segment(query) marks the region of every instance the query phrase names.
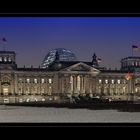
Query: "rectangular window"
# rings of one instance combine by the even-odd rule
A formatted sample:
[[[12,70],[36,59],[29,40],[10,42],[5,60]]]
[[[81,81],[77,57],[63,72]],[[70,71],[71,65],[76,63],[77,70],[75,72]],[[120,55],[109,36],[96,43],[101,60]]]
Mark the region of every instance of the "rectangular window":
[[[5,56],[4,59],[5,63],[7,60],[7,58]]]
[[[105,83],[106,84],[108,84],[108,80],[106,78]]]
[[[52,83],[52,79],[50,77],[49,79],[49,83],[51,84]]]
[[[29,83],[30,83],[30,79],[26,79],[26,82]]]
[[[135,88],[135,92],[137,93],[138,92],[138,88]]]
[[[41,79],[41,83],[45,83],[45,80],[43,79]]]
[[[37,83],[37,79],[34,79],[34,83]]]
[[[114,84],[114,79],[111,80],[112,84]]]
[[[103,83],[102,82],[101,78],[100,80],[99,78],[99,84]]]
[[[12,61],[10,56],[9,58],[9,62],[11,62]]]
[[[134,62],[131,62],[131,65],[134,66]]]
[[[120,84],[120,80],[118,80],[118,84]]]

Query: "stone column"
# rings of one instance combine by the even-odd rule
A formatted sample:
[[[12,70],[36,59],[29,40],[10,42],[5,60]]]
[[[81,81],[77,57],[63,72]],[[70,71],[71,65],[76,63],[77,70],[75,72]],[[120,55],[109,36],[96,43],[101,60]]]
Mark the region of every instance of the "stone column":
[[[83,81],[82,79],[83,85],[83,93],[85,93],[85,75],[83,75]]]
[[[95,77],[92,77],[92,93],[95,94],[96,92],[96,82],[95,79],[96,81]]]
[[[92,81],[91,76],[88,77],[89,89],[89,93],[92,93]]]
[[[83,76],[81,74],[80,79],[80,93],[83,93]]]
[[[77,76],[74,76],[74,83],[73,81],[74,85],[74,93],[77,93]]]
[[[61,79],[61,89],[63,95],[64,92],[64,76],[62,76]]]
[[[88,95],[90,91],[90,84],[88,75],[86,75],[85,78],[85,91]]]

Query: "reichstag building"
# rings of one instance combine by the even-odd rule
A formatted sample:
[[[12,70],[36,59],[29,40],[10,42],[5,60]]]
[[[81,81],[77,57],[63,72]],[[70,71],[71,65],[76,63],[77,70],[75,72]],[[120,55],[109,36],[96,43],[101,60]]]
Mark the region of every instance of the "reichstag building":
[[[41,66],[37,68],[30,67],[30,68],[23,67],[21,68],[17,66],[16,61],[16,53],[13,51],[0,51],[0,103],[7,102],[20,102],[27,101],[25,102],[36,101],[49,101],[47,102],[54,101],[61,102],[61,97],[69,97],[79,95],[79,94],[84,95],[88,94],[92,96],[99,96],[103,98],[108,98],[112,100],[139,100],[140,90],[140,57],[126,57],[121,60],[121,68],[118,70],[113,70],[100,67],[97,58],[96,54],[93,54],[91,61],[89,62],[78,61],[74,53],[68,50],[62,48],[58,48],[51,51],[47,54],[42,62]]]

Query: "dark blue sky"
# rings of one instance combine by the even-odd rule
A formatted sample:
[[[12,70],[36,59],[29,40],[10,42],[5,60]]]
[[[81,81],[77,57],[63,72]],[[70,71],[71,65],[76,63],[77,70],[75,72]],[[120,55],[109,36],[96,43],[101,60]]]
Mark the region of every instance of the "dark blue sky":
[[[0,38],[5,37],[7,40],[7,50],[12,50],[16,51],[17,55],[17,63],[20,67],[24,65],[28,66],[28,67],[32,65],[36,67],[40,65],[45,56],[50,50],[61,47],[64,48],[69,49],[75,53],[79,60],[86,61],[91,61],[94,51],[102,60],[101,66],[104,66],[113,68],[120,67],[120,59],[127,56],[131,56],[131,46],[136,45],[140,46],[140,18],[133,17],[131,18],[120,17],[122,18],[114,17],[115,18],[109,17],[103,17],[105,18],[99,17],[67,17],[48,17],[30,18],[32,17],[24,18],[17,18],[19,17],[13,18],[14,17],[8,18],[9,17],[2,18],[1,16],[0,21]],[[140,51],[134,53],[136,56],[140,56]],[[2,44],[0,47],[2,51]]]

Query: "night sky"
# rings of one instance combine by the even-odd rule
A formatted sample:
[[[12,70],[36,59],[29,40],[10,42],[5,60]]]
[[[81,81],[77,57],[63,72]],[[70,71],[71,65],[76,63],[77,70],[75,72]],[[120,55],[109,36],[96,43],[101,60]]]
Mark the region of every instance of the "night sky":
[[[6,50],[11,50],[17,52],[17,61],[18,67],[23,67],[23,65],[30,67],[32,64],[35,68],[39,66],[47,53],[51,50],[57,48],[65,48],[70,50],[75,53],[78,59],[84,61],[91,61],[94,51],[102,60],[101,66],[106,66],[107,68],[112,67],[110,68],[120,67],[120,60],[124,57],[131,56],[131,46],[136,45],[140,47],[140,18],[134,17],[130,18],[120,17],[122,18],[114,17],[115,18],[109,17],[66,17],[38,17],[34,18],[30,17],[26,18],[20,17],[22,18],[14,17],[16,18],[11,17],[11,18],[6,17],[4,18],[0,17],[0,38],[6,37],[7,41]],[[133,54],[140,57],[140,48],[139,51]],[[0,50],[4,49],[3,48],[1,43]]]

